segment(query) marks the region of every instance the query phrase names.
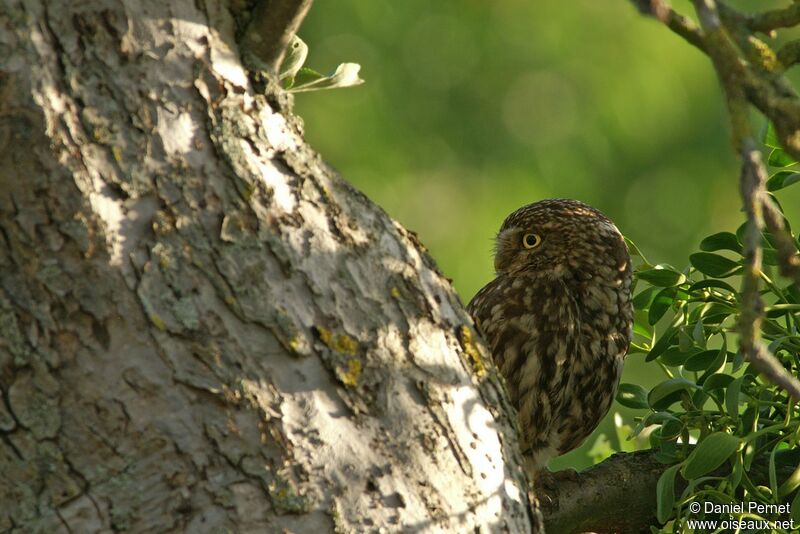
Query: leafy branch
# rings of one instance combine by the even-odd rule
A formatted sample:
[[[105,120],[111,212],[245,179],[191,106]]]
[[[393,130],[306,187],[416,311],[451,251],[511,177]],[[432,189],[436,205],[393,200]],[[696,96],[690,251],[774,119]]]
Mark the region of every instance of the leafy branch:
[[[800,399],[800,381],[785,372],[760,339],[760,327],[763,304],[759,292],[759,276],[762,258],[761,235],[766,225],[778,243],[781,272],[800,285],[800,261],[792,238],[766,189],[766,172],[750,126],[748,104],[754,104],[775,126],[776,136],[787,153],[796,159],[800,158],[800,100],[783,77],[784,66],[780,63],[776,54],[756,33],[800,24],[799,6],[753,15],[745,15],[724,4],[709,0],[693,0],[700,28],[676,13],[662,0],[634,0],[634,4],[643,12],[654,17],[673,29],[679,19],[676,32],[703,50],[711,59],[723,88],[729,113],[734,147],[741,157],[740,191],[748,218],[748,228],[744,244],[746,261],[742,291],[744,302],[740,324],[740,342],[743,352],[758,370],[791,393],[795,399]]]
[[[616,455],[579,475],[554,474],[551,487],[539,489],[546,524],[560,533],[588,528],[579,519],[587,515],[571,506],[573,492],[597,517],[590,527],[597,532],[626,531],[681,532],[689,519],[744,517],[691,512],[692,502],[754,502],[762,504],[792,503],[792,519],[800,522],[800,414],[797,401],[800,397],[800,247],[774,193],[799,182],[800,138],[800,99],[783,74],[800,60],[800,39],[779,46],[775,30],[800,26],[800,1],[778,10],[747,14],[715,0],[693,0],[696,21],[676,11],[665,0],[630,0],[644,14],[652,16],[710,58],[722,86],[730,120],[733,145],[742,162],[738,183],[747,221],[734,232],[721,232],[705,238],[685,269],[649,262],[632,242],[628,246],[637,257],[634,338],[630,354],[642,353],[665,377],[649,391],[637,384],[622,384],[616,400],[628,408],[641,411],[630,437],[647,438],[650,450]],[[751,124],[751,105],[766,117],[767,126],[759,140]],[[751,519],[787,520],[781,514],[768,512],[747,516]],[[788,285],[772,275],[775,268],[790,281]],[[741,279],[740,290],[732,285],[731,278]],[[620,484],[626,489],[621,493],[609,489]],[[766,164],[762,155],[762,142],[768,153]],[[768,177],[767,164],[777,169]]]

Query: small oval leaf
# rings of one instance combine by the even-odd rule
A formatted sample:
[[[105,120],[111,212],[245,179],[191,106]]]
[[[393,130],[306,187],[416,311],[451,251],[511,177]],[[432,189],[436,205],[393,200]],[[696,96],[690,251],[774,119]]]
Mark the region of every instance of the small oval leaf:
[[[665,331],[653,346],[644,361],[652,361],[665,351],[670,345],[674,337],[678,331],[677,327],[672,326]]]
[[[687,351],[683,351],[678,347],[670,347],[659,356],[659,361],[665,365],[672,367],[677,367],[683,365],[687,359],[701,351],[701,350],[693,347]]]
[[[719,374],[714,374],[708,377],[703,384],[703,390],[707,392],[720,389],[724,389],[728,387],[730,383],[734,380],[732,376],[721,373],[717,373]]]
[[[653,300],[658,292],[662,289],[658,287],[650,287],[645,289],[632,298],[632,302],[635,310],[643,310],[648,309]]]
[[[688,290],[691,293],[704,289],[709,288],[719,289],[727,291],[735,295],[737,294],[737,290],[731,285],[719,280],[713,279],[705,279],[707,280],[702,280],[691,285]]]
[[[741,443],[740,439],[724,432],[716,432],[709,435],[697,445],[687,459],[685,464],[681,470],[681,474],[688,480],[694,479],[707,474],[713,471],[719,467],[740,447]]]
[[[698,252],[690,255],[689,259],[693,267],[704,274],[718,278],[724,278],[738,273],[742,268],[739,263],[720,255],[708,252]]]
[[[684,391],[692,391],[699,388],[695,383],[683,378],[672,378],[658,384],[651,390],[648,396],[648,403],[655,411],[663,410],[679,400]]]
[[[692,356],[683,364],[683,368],[689,371],[704,371],[710,367],[715,361],[719,355],[719,349],[714,349],[712,350],[705,350]]]
[[[639,385],[627,383],[620,383],[616,398],[617,401],[624,406],[635,409],[648,409],[649,405],[647,401],[647,391]]]
[[[733,380],[726,389],[725,402],[725,408],[728,415],[735,418],[738,418],[739,410],[739,399],[743,378],[742,376]]]
[[[769,191],[776,191],[800,181],[800,173],[786,170],[783,170],[776,173],[770,177],[767,183],[767,187]]]
[[[681,273],[670,269],[657,267],[657,268],[636,272],[636,277],[646,281],[654,286],[663,287],[670,287],[684,283],[686,281],[686,277]]]
[[[700,244],[700,248],[702,251],[711,252],[719,250],[730,250],[734,252],[741,253],[742,251],[742,245],[740,244],[736,235],[730,232],[720,232],[707,237],[702,240]]]
[[[666,287],[657,293],[650,306],[648,314],[648,321],[650,325],[654,325],[661,319],[672,304],[676,295],[675,287]]]
[[[675,477],[682,464],[677,464],[665,470],[659,478],[656,489],[657,491],[657,518],[660,524],[664,524],[671,517],[675,500],[675,493],[674,489]]]
[[[793,165],[798,162],[781,148],[774,148],[770,153],[768,160],[768,165],[775,167],[787,167]]]

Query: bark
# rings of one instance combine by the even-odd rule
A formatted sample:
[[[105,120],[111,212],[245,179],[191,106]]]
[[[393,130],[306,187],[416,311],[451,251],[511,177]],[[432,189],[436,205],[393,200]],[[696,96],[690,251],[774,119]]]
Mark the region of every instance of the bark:
[[[531,532],[533,520],[509,414],[497,377],[485,363],[486,352],[454,291],[415,238],[333,172],[303,141],[300,123],[289,112],[290,101],[258,74],[243,69],[235,38],[248,21],[240,1],[215,0],[50,2],[4,0],[0,5],[0,499],[0,531],[25,532],[175,531],[294,532],[368,532],[383,529],[411,532]]]

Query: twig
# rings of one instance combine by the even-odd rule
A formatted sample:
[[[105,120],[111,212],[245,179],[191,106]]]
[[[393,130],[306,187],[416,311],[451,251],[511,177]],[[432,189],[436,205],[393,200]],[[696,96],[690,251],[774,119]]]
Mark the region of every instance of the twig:
[[[296,33],[314,0],[260,0],[259,4],[254,8],[252,18],[244,34],[242,44],[249,53],[261,63],[263,68],[277,74],[292,36]]]
[[[761,340],[761,325],[763,317],[763,304],[759,290],[762,256],[761,240],[765,223],[763,206],[766,198],[766,171],[759,151],[753,139],[748,114],[746,94],[741,84],[743,65],[739,58],[738,51],[722,25],[714,0],[694,0],[695,9],[706,37],[707,49],[722,84],[728,106],[735,149],[741,154],[742,166],[740,181],[740,190],[747,218],[747,227],[743,244],[745,260],[742,289],[742,308],[739,324],[741,350],[753,367],[763,374],[772,382],[788,391],[796,400],[800,400],[800,381],[785,370],[778,360],[770,353]],[[783,229],[778,230],[778,222],[771,220],[778,234],[791,240]]]
[[[800,23],[800,4],[795,4],[787,8],[769,11],[747,16],[746,19],[746,25],[751,30],[766,33],[779,28],[786,28],[795,26]]]
[[[761,339],[761,326],[763,315],[763,304],[759,290],[762,254],[761,246],[762,234],[765,224],[765,213],[770,210],[763,209],[769,200],[766,194],[766,171],[761,158],[761,154],[752,138],[747,137],[742,144],[742,170],[740,186],[748,221],[744,242],[745,267],[743,281],[743,290],[742,311],[739,322],[741,350],[753,367],[763,374],[773,383],[789,392],[796,400],[800,400],[800,381],[789,373],[770,352]],[[782,216],[778,213],[781,228],[783,224]],[[777,232],[772,235],[782,235],[784,232]]]
[[[779,77],[755,74],[739,56],[734,47],[734,55],[740,65],[736,75],[750,102],[772,121],[784,149],[795,158],[800,160],[800,103],[795,92]],[[661,21],[674,32],[705,53],[710,55],[708,36],[682,15],[673,11],[664,0],[630,0],[643,13],[654,17]],[[753,31],[749,24],[763,28],[767,23],[774,24],[778,19],[787,23],[793,21],[795,7],[780,10],[776,13],[790,12],[776,16],[774,12],[746,16],[721,3],[724,21],[731,26],[734,33],[741,42],[742,31]],[[764,56],[774,55],[776,62],[779,58],[764,44],[759,42]],[[761,68],[768,62],[765,56],[758,62]],[[711,26],[719,27],[719,14]],[[755,43],[747,43],[747,47],[751,49],[755,47]],[[773,71],[780,71],[779,65],[775,65]],[[788,58],[789,50],[786,51],[784,59]]]
[[[792,278],[796,284],[800,287],[800,260],[795,243],[784,224],[784,218],[782,214],[770,197],[765,195],[762,200],[763,204],[762,209],[766,227],[774,238],[778,254],[780,273],[788,278]]]
[[[781,273],[792,278],[800,285],[800,263],[792,237],[784,227],[783,219],[766,194],[766,172],[752,136],[748,112],[749,100],[772,121],[783,146],[792,155],[800,159],[800,104],[795,94],[787,90],[780,79],[770,78],[768,72],[756,74],[742,58],[723,21],[741,38],[743,26],[752,31],[764,31],[800,24],[800,3],[785,9],[745,16],[723,4],[718,5],[714,0],[692,0],[701,25],[699,29],[669,7],[664,0],[631,0],[640,11],[658,19],[710,57],[723,87],[732,127],[733,143],[742,157],[741,192],[748,218],[748,228],[745,241],[745,264],[742,313],[740,319],[741,349],[753,366],[774,383],[785,389],[796,399],[800,400],[800,381],[787,372],[763,344],[760,337],[763,307],[758,288],[762,254],[760,237],[766,224],[778,244]],[[787,51],[783,57],[788,62]]]
[[[632,0],[632,2],[642,14],[651,16],[662,22],[674,32],[682,37],[689,43],[703,51],[705,51],[704,39],[702,33],[695,23],[686,17],[676,12],[663,0]]]

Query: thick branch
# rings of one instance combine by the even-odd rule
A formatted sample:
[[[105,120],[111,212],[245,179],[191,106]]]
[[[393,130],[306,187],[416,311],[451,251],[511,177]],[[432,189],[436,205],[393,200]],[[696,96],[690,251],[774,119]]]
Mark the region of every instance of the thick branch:
[[[631,453],[619,453],[580,473],[569,470],[552,473],[545,484],[536,488],[547,532],[556,533],[596,532],[601,533],[624,532],[649,532],[649,526],[657,524],[655,512],[657,482],[662,473],[670,466],[657,461],[653,449]],[[757,485],[769,484],[769,462],[760,457],[751,467],[748,474]],[[777,466],[777,480],[785,480],[792,476],[796,462],[788,462]],[[730,473],[730,465],[724,464],[709,475],[715,477],[724,477]],[[688,483],[680,475],[676,480],[675,493],[680,496]]]
[[[254,10],[252,18],[246,30],[242,43],[246,50],[256,59],[263,64],[261,68],[277,73],[283,59],[290,40],[297,31],[311,6],[313,0],[261,0]]]
[[[544,518],[546,531],[554,533],[593,532],[633,532],[648,531],[648,526],[655,523],[656,484],[661,474],[668,466],[656,461],[651,451],[640,451],[629,454],[617,454],[577,475],[574,471],[562,471],[554,473],[551,480],[536,491]]]

